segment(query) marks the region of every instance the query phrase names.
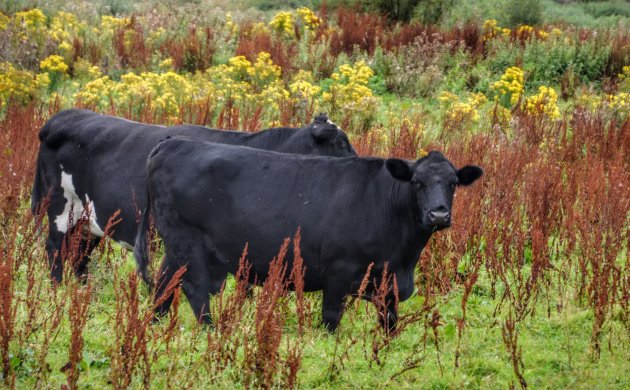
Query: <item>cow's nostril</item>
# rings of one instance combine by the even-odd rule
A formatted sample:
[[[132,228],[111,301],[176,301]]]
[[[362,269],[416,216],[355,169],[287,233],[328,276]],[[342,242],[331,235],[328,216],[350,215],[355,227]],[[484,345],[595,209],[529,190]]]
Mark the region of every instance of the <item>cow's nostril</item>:
[[[446,211],[438,211],[434,210],[429,212],[429,219],[432,225],[448,225],[450,221],[450,212]]]

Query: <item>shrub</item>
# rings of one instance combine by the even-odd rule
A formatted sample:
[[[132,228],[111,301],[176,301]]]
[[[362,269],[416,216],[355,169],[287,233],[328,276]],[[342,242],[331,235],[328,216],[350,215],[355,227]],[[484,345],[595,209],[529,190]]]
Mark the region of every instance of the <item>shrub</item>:
[[[380,52],[375,57],[376,67],[383,77],[387,89],[402,96],[417,97],[428,97],[437,89],[443,78],[444,57],[448,55],[454,46],[453,42],[444,43],[440,35],[428,36],[423,32],[412,44],[402,47],[395,52],[385,53]]]
[[[510,24],[514,27],[520,24],[531,25],[536,25],[540,23],[542,19],[542,7],[541,0],[509,0],[506,6],[506,11]]]
[[[435,24],[441,21],[448,10],[452,8],[455,2],[454,0],[427,0],[419,2],[413,10],[414,17],[426,25]]]
[[[419,0],[398,0],[394,1],[388,0],[369,0],[364,3],[364,7],[369,10],[378,12],[387,16],[389,19],[397,21],[409,21],[413,15],[416,8],[423,1]]]

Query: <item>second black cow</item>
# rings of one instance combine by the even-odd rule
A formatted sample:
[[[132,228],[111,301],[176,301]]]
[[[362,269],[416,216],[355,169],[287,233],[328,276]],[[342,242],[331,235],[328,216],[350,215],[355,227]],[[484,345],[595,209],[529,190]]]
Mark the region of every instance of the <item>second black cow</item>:
[[[324,115],[317,116],[314,122],[302,128],[275,128],[255,133],[216,130],[194,125],[184,125],[169,127],[145,124],[95,113],[87,110],[71,109],[56,114],[41,129],[39,137],[41,143],[37,160],[36,174],[32,192],[31,206],[34,213],[49,195],[48,215],[49,230],[46,246],[52,277],[56,282],[62,279],[62,262],[61,255],[63,244],[82,216],[89,220],[85,229],[89,231],[80,242],[80,253],[84,254],[75,265],[77,275],[85,274],[89,255],[104,233],[105,225],[118,209],[120,221],[114,228],[112,239],[131,249],[135,238],[139,216],[137,211],[145,208],[145,165],[150,151],[162,140],[169,136],[185,135],[196,139],[231,144],[238,144],[284,152],[333,156],[349,156],[356,155],[345,134]]]
[[[180,267],[188,267],[182,278],[183,289],[198,319],[209,322],[209,296],[220,288],[214,276],[217,268],[236,274],[243,248],[248,243],[248,260],[252,266],[250,282],[265,280],[271,259],[275,256],[284,239],[301,229],[301,252],[305,264],[305,291],[323,290],[322,318],[325,325],[331,332],[338,326],[345,297],[357,292],[369,266],[373,261],[372,276],[378,279],[386,266],[395,277],[400,301],[409,298],[414,290],[414,270],[420,254],[433,232],[451,226],[450,212],[456,186],[471,184],[483,174],[478,166],[466,166],[458,170],[438,151],[414,162],[392,158],[333,158],[291,155],[234,146],[194,141],[179,136],[160,143],[152,152],[147,163],[148,207],[153,209],[156,227],[164,242],[166,254],[160,269],[160,280],[157,297]],[[147,229],[140,228],[134,251],[141,267],[147,263]],[[388,315],[384,325],[391,329],[395,327],[397,313],[393,297],[389,297]],[[158,314],[165,313],[171,303],[167,301],[156,309]],[[289,272],[293,259],[288,256]],[[374,292],[368,288],[364,298]]]

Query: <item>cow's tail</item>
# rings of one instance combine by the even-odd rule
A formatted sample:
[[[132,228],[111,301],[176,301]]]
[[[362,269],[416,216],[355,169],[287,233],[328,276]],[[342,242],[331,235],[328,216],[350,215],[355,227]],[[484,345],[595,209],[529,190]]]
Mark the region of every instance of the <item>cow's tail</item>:
[[[149,242],[151,203],[149,192],[147,187],[146,204],[138,229],[134,245],[134,254],[138,272],[143,280],[149,287],[151,290],[153,287],[153,281],[149,274],[148,267],[151,260],[150,255]]]
[[[43,212],[42,207],[42,203],[45,198],[48,194],[49,190],[48,186],[46,182],[46,176],[44,170],[41,153],[42,152],[38,153],[35,170],[35,176],[31,194],[31,210],[34,215],[38,215]]]

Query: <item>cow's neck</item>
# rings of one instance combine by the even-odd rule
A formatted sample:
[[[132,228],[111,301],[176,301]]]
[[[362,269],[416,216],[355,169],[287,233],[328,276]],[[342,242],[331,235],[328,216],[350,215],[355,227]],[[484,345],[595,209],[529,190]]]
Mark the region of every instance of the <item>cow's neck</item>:
[[[273,128],[262,131],[253,133],[250,134],[250,143],[248,146],[269,150],[280,150],[282,145],[290,135],[296,131],[294,129],[280,128]]]

